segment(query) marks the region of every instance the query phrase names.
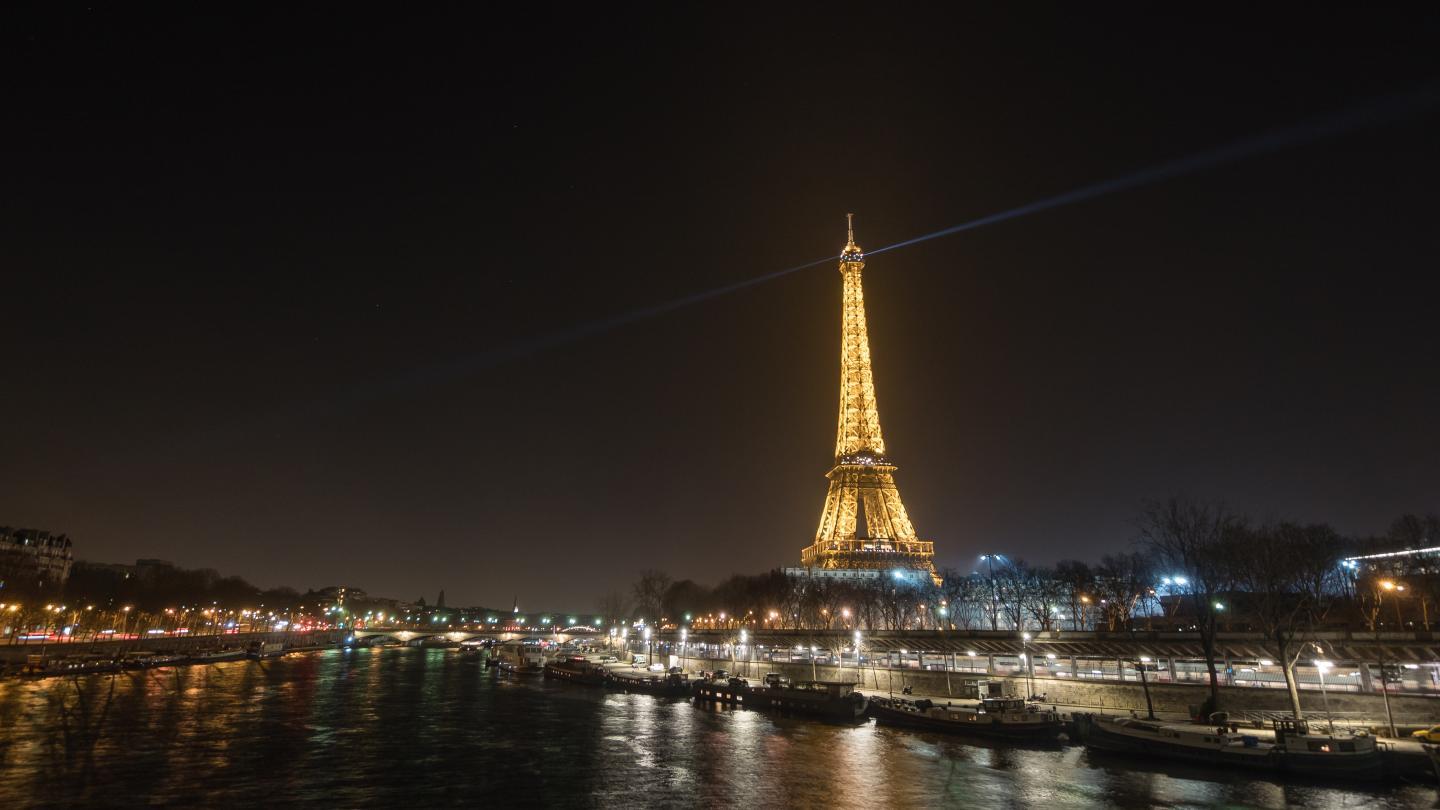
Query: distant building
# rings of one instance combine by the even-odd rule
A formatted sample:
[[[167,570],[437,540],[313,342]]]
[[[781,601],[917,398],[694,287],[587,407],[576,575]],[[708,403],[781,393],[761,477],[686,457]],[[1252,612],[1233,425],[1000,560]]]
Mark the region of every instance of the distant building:
[[[841,580],[859,583],[884,579],[902,582],[908,585],[919,586],[929,584],[932,580],[932,575],[928,570],[916,568],[896,568],[888,571],[875,569],[806,567],[788,567],[782,570],[787,576],[800,578],[809,577]]]
[[[136,566],[116,563],[108,563],[86,560],[76,560],[71,573],[88,572],[102,572],[126,579],[136,576],[137,571]]]
[[[1354,576],[1369,574],[1393,576],[1420,575],[1428,575],[1440,573],[1440,545],[1420,548],[1411,548],[1346,557],[1341,564]]]
[[[0,578],[17,577],[29,577],[52,584],[62,584],[68,579],[74,562],[72,542],[68,536],[35,529],[17,529],[9,527],[0,527]]]

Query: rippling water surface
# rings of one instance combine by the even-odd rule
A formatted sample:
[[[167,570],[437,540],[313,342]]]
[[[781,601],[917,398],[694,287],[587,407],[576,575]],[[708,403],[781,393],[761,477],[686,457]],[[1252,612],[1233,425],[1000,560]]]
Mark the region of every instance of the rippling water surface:
[[[313,653],[259,663],[242,661],[73,680],[0,683],[0,807],[92,805],[407,807],[470,806],[504,799],[505,804],[592,807],[651,806],[798,807],[1175,807],[1179,806],[1432,807],[1437,794],[1428,786],[1401,786],[1374,792],[1257,781],[1242,776],[1093,759],[1079,747],[1029,750],[874,726],[839,726],[742,710],[699,708],[686,702],[497,675],[474,657],[444,650],[378,649]]]

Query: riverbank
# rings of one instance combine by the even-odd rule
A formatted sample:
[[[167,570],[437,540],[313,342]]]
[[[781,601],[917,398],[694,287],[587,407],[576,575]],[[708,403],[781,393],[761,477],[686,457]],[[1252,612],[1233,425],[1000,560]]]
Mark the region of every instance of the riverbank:
[[[2,645],[0,649],[0,676],[17,676],[24,670],[42,667],[54,676],[84,674],[88,671],[103,671],[104,667],[146,656],[175,658],[164,663],[171,666],[207,663],[203,655],[220,650],[245,650],[251,646],[279,645],[284,652],[300,652],[334,648],[344,642],[348,634],[341,630],[295,633],[278,632],[151,638],[111,641]]]
[[[762,661],[755,662],[691,658],[688,665],[709,669],[726,669],[753,680],[775,671],[795,679],[838,680],[859,683],[861,691],[901,694],[907,686],[914,692],[955,700],[972,693],[978,681],[1002,681],[1006,695],[1044,694],[1046,703],[1063,705],[1077,711],[1097,711],[1115,714],[1146,713],[1145,687],[1138,683],[1097,682],[1011,675],[989,675],[908,669],[888,669],[870,666],[860,668]],[[1301,694],[1302,709],[1313,718],[1334,717],[1338,725],[1365,728],[1376,734],[1388,733],[1390,715],[1401,737],[1413,730],[1440,724],[1440,697],[1390,695],[1388,713],[1382,695],[1350,693],[1319,694],[1308,691]],[[1219,689],[1221,709],[1231,713],[1233,719],[1259,718],[1291,712],[1288,693],[1278,690],[1223,686]],[[1179,718],[1193,718],[1210,693],[1204,684],[1149,684],[1150,701],[1158,715]]]

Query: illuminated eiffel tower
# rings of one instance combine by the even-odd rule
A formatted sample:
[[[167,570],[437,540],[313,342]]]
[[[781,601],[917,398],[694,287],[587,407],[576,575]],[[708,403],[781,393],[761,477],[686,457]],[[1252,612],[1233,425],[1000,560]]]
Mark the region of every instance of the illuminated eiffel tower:
[[[838,263],[843,282],[840,408],[834,466],[827,474],[830,484],[814,543],[802,551],[802,565],[816,575],[873,578],[883,571],[892,571],[896,578],[922,583],[927,576],[938,582],[933,563],[933,542],[919,540],[901,500],[893,475],[897,468],[888,461],[879,419],[871,364],[862,285],[863,252],[853,239],[853,215],[847,215],[849,238]],[[857,533],[862,511],[865,535]]]

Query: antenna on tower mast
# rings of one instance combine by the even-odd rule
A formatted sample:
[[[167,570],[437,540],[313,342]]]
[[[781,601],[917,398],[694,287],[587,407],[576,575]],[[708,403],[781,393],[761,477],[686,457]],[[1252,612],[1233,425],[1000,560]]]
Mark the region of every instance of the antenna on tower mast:
[[[853,213],[847,213],[847,244],[852,245],[854,244],[853,229]]]

